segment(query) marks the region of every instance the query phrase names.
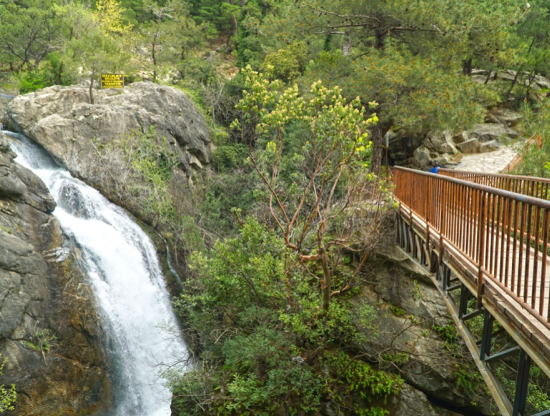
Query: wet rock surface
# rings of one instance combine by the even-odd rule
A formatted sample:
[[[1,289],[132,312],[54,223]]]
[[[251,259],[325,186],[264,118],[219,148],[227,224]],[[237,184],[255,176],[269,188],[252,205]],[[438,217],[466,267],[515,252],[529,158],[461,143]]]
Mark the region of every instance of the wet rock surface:
[[[8,385],[15,384],[18,396],[12,415],[40,415],[85,414],[109,407],[111,394],[104,348],[101,321],[95,312],[93,295],[78,265],[78,250],[65,239],[57,221],[51,214],[55,207],[55,203],[42,181],[31,172],[15,163],[6,137],[0,132],[0,174],[5,180],[0,182],[0,353],[6,362],[0,384]]]
[[[460,414],[440,407],[430,402],[425,394],[418,390],[407,384],[404,384],[399,395],[391,397],[386,408],[390,413],[389,414],[393,416],[459,416]]]
[[[0,123],[4,124],[4,125],[8,122],[7,109],[8,106],[13,96],[17,95],[17,93],[13,91],[6,90],[2,88],[0,88]],[[3,80],[1,76],[0,77],[0,81],[2,81]]]
[[[465,388],[458,385],[459,372],[466,371],[477,375],[477,370],[467,349],[458,335],[451,340],[444,334],[456,334],[454,324],[438,291],[434,286],[427,271],[395,246],[392,234],[380,245],[370,265],[371,269],[368,273],[370,284],[364,286],[362,295],[356,301],[376,305],[377,323],[379,330],[378,336],[369,336],[369,340],[357,346],[358,350],[382,368],[399,373],[406,383],[405,389],[402,393],[403,397],[393,399],[396,408],[389,414],[411,415],[416,414],[429,415],[450,414],[454,413],[437,413],[431,406],[420,404],[426,402],[424,394],[431,399],[436,399],[450,408],[464,408],[464,414],[492,414],[495,410],[491,396],[482,380],[476,383],[474,388]],[[414,402],[416,396],[423,397],[417,404],[422,410],[401,403],[408,400]],[[413,391],[419,389],[422,393]]]

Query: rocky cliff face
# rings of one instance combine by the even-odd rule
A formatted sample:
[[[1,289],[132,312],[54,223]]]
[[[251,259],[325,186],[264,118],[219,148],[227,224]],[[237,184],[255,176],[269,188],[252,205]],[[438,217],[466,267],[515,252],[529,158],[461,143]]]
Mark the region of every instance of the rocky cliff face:
[[[55,203],[42,181],[30,171],[13,162],[15,154],[10,150],[7,137],[0,133],[0,353],[6,362],[0,384],[15,384],[18,395],[14,410],[11,415],[52,415],[88,413],[110,407],[110,384],[107,375],[107,364],[102,344],[103,335],[100,320],[95,311],[92,293],[78,267],[78,250],[65,240],[58,222],[51,214],[55,207]]]
[[[445,412],[429,401],[434,399],[439,403],[454,409],[460,408],[469,415],[481,414],[492,415],[497,409],[484,383],[480,377],[468,351],[458,334],[444,303],[425,269],[411,259],[394,245],[394,237],[391,232],[378,249],[369,265],[370,269],[367,278],[371,283],[363,287],[363,293],[356,301],[376,305],[379,334],[356,348],[383,368],[399,372],[406,382],[405,387],[399,397],[393,398],[391,403],[392,415],[426,415],[455,414]],[[473,376],[467,382],[458,379],[465,374]]]
[[[405,131],[393,132],[388,132],[388,138],[389,146],[388,151],[391,161],[397,165],[410,167],[418,169],[429,169],[435,166],[442,166],[451,163],[461,153],[466,154],[491,152],[511,143],[515,139],[520,138],[519,132],[509,126],[515,126],[521,119],[520,114],[511,110],[504,109],[490,110],[487,116],[487,123],[477,124],[470,130],[452,134],[448,131],[416,135],[409,135]]]
[[[201,169],[204,164],[208,164],[211,144],[207,125],[185,93],[174,88],[150,83],[138,82],[122,90],[101,90],[93,92],[95,104],[90,104],[88,89],[81,87],[65,87],[55,86],[17,97],[10,103],[7,111],[10,122],[14,128],[41,144],[58,163],[68,169],[73,175],[88,181],[93,181],[94,144],[104,143],[132,132],[146,132],[153,126],[158,136],[164,136],[179,156],[179,169],[188,177],[196,170]]]

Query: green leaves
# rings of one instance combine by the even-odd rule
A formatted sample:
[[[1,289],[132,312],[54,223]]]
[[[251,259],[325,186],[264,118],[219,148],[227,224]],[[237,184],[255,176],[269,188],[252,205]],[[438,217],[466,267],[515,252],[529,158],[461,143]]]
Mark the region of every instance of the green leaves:
[[[438,62],[418,55],[414,56],[397,48],[387,47],[384,52],[374,51],[351,61],[337,53],[322,53],[314,63],[310,65],[302,83],[308,83],[314,79],[320,78],[330,85],[342,79],[343,95],[351,98],[361,90],[363,101],[374,100],[379,103],[380,116],[385,124],[389,122],[412,132],[465,128],[483,119],[485,112],[485,105],[491,105],[498,101],[496,93],[481,85],[475,83],[468,77],[440,68]]]
[[[199,339],[201,364],[185,375],[171,379],[180,415],[200,414],[241,415],[273,415],[285,410],[293,414],[315,414],[327,400],[337,403],[342,409],[359,409],[358,397],[383,399],[399,390],[400,378],[373,369],[363,362],[335,349],[337,345],[364,341],[364,337],[376,333],[375,314],[369,306],[354,308],[344,299],[335,299],[326,313],[319,308],[320,298],[316,279],[307,279],[280,237],[253,218],[247,218],[238,237],[219,241],[211,252],[193,255],[192,262],[194,274],[186,283],[187,292],[174,302],[177,309],[192,330],[188,333]]]
[[[265,57],[263,67],[267,69],[268,65],[272,67],[273,75],[278,78],[286,82],[292,81],[299,76],[305,67],[307,55],[307,48],[303,42],[294,42],[286,48],[281,49],[275,53],[269,54]]]
[[[11,63],[15,68],[20,69],[24,66],[37,68],[41,61],[49,52],[59,49],[61,45],[57,40],[64,26],[62,22],[58,23],[54,0],[41,1],[37,0],[9,1],[0,3],[0,55],[1,61]]]
[[[530,145],[528,142],[523,150],[523,157],[518,169],[521,174],[549,178],[550,176],[550,170],[548,164],[550,160],[550,103],[546,101],[539,104],[537,107],[533,108],[529,104],[525,103],[522,107],[522,114],[523,118],[522,125],[526,137],[530,137],[532,141]]]
[[[9,388],[3,385],[0,385],[0,413],[4,413],[4,412],[9,410],[13,410],[14,408],[13,404],[15,403],[17,396],[15,385],[11,385]],[[2,371],[6,362],[6,359],[0,361],[0,375],[2,375]]]

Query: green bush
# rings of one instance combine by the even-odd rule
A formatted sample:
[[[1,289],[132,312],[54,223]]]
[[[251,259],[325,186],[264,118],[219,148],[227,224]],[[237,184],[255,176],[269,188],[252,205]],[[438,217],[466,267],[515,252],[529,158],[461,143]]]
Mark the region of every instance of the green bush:
[[[525,132],[527,136],[534,140],[533,144],[526,147],[523,152],[523,157],[518,169],[519,173],[531,176],[550,178],[550,103],[546,101],[534,108],[527,104],[522,105],[522,113],[523,117],[522,128]]]
[[[222,172],[242,166],[244,161],[248,156],[248,147],[243,144],[236,144],[232,145],[226,144],[218,146],[213,156],[212,165],[218,172]]]
[[[250,217],[244,223],[237,237],[219,241],[210,253],[196,253],[191,260],[195,274],[187,284],[187,292],[174,302],[176,309],[188,326],[188,337],[195,340],[194,352],[199,354],[201,364],[185,375],[169,374],[174,396],[174,404],[179,415],[199,415],[208,414],[231,415],[239,414],[271,415],[283,412],[293,414],[314,414],[330,401],[341,410],[340,414],[386,415],[380,408],[370,405],[372,400],[383,400],[399,391],[402,381],[398,376],[377,370],[345,351],[346,345],[363,341],[369,336],[376,336],[375,315],[371,307],[353,308],[346,296],[334,301],[327,313],[319,309],[319,292],[313,289],[317,282],[303,277],[302,271],[289,255],[281,238]]]
[[[303,72],[307,59],[307,49],[304,43],[300,42],[295,42],[287,47],[276,52],[266,56],[263,65],[265,69],[270,65],[273,69],[273,75],[278,78],[284,81],[291,81],[295,79]]]
[[[52,85],[49,76],[49,74],[43,71],[39,72],[29,71],[24,71],[13,75],[15,84],[18,88],[21,94],[27,94],[46,87]]]
[[[7,388],[3,385],[0,385],[0,413],[4,413],[6,411],[15,409],[13,405],[16,401],[17,395],[14,384]],[[0,375],[2,375],[2,371],[6,362],[6,359],[0,361]]]

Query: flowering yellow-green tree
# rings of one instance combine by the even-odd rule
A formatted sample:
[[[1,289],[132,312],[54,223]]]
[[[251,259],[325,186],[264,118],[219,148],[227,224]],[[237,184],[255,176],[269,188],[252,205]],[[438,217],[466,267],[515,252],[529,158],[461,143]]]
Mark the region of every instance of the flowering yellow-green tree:
[[[357,98],[348,103],[337,86],[328,90],[321,82],[314,82],[308,92],[307,99],[300,95],[296,85],[280,92],[280,81],[270,82],[267,76],[251,70],[249,66],[245,71],[246,89],[237,108],[244,113],[244,121],[253,131],[250,147],[250,162],[260,177],[262,185],[257,194],[265,201],[272,222],[280,232],[287,248],[293,252],[306,271],[307,276],[318,279],[325,311],[329,308],[330,300],[355,286],[356,278],[375,244],[379,233],[381,212],[378,208],[383,199],[379,187],[372,184],[373,176],[368,173],[370,147],[367,143],[367,130],[379,121],[375,114],[368,116]],[[343,251],[356,251],[358,260],[352,269],[342,268],[341,255]],[[300,134],[290,134],[298,130]]]
[[[100,25],[107,34],[117,34],[122,35],[128,32],[132,29],[132,25],[125,25],[123,19],[123,14],[126,9],[122,7],[121,3],[116,0],[99,0],[96,5],[96,10],[94,15]]]

